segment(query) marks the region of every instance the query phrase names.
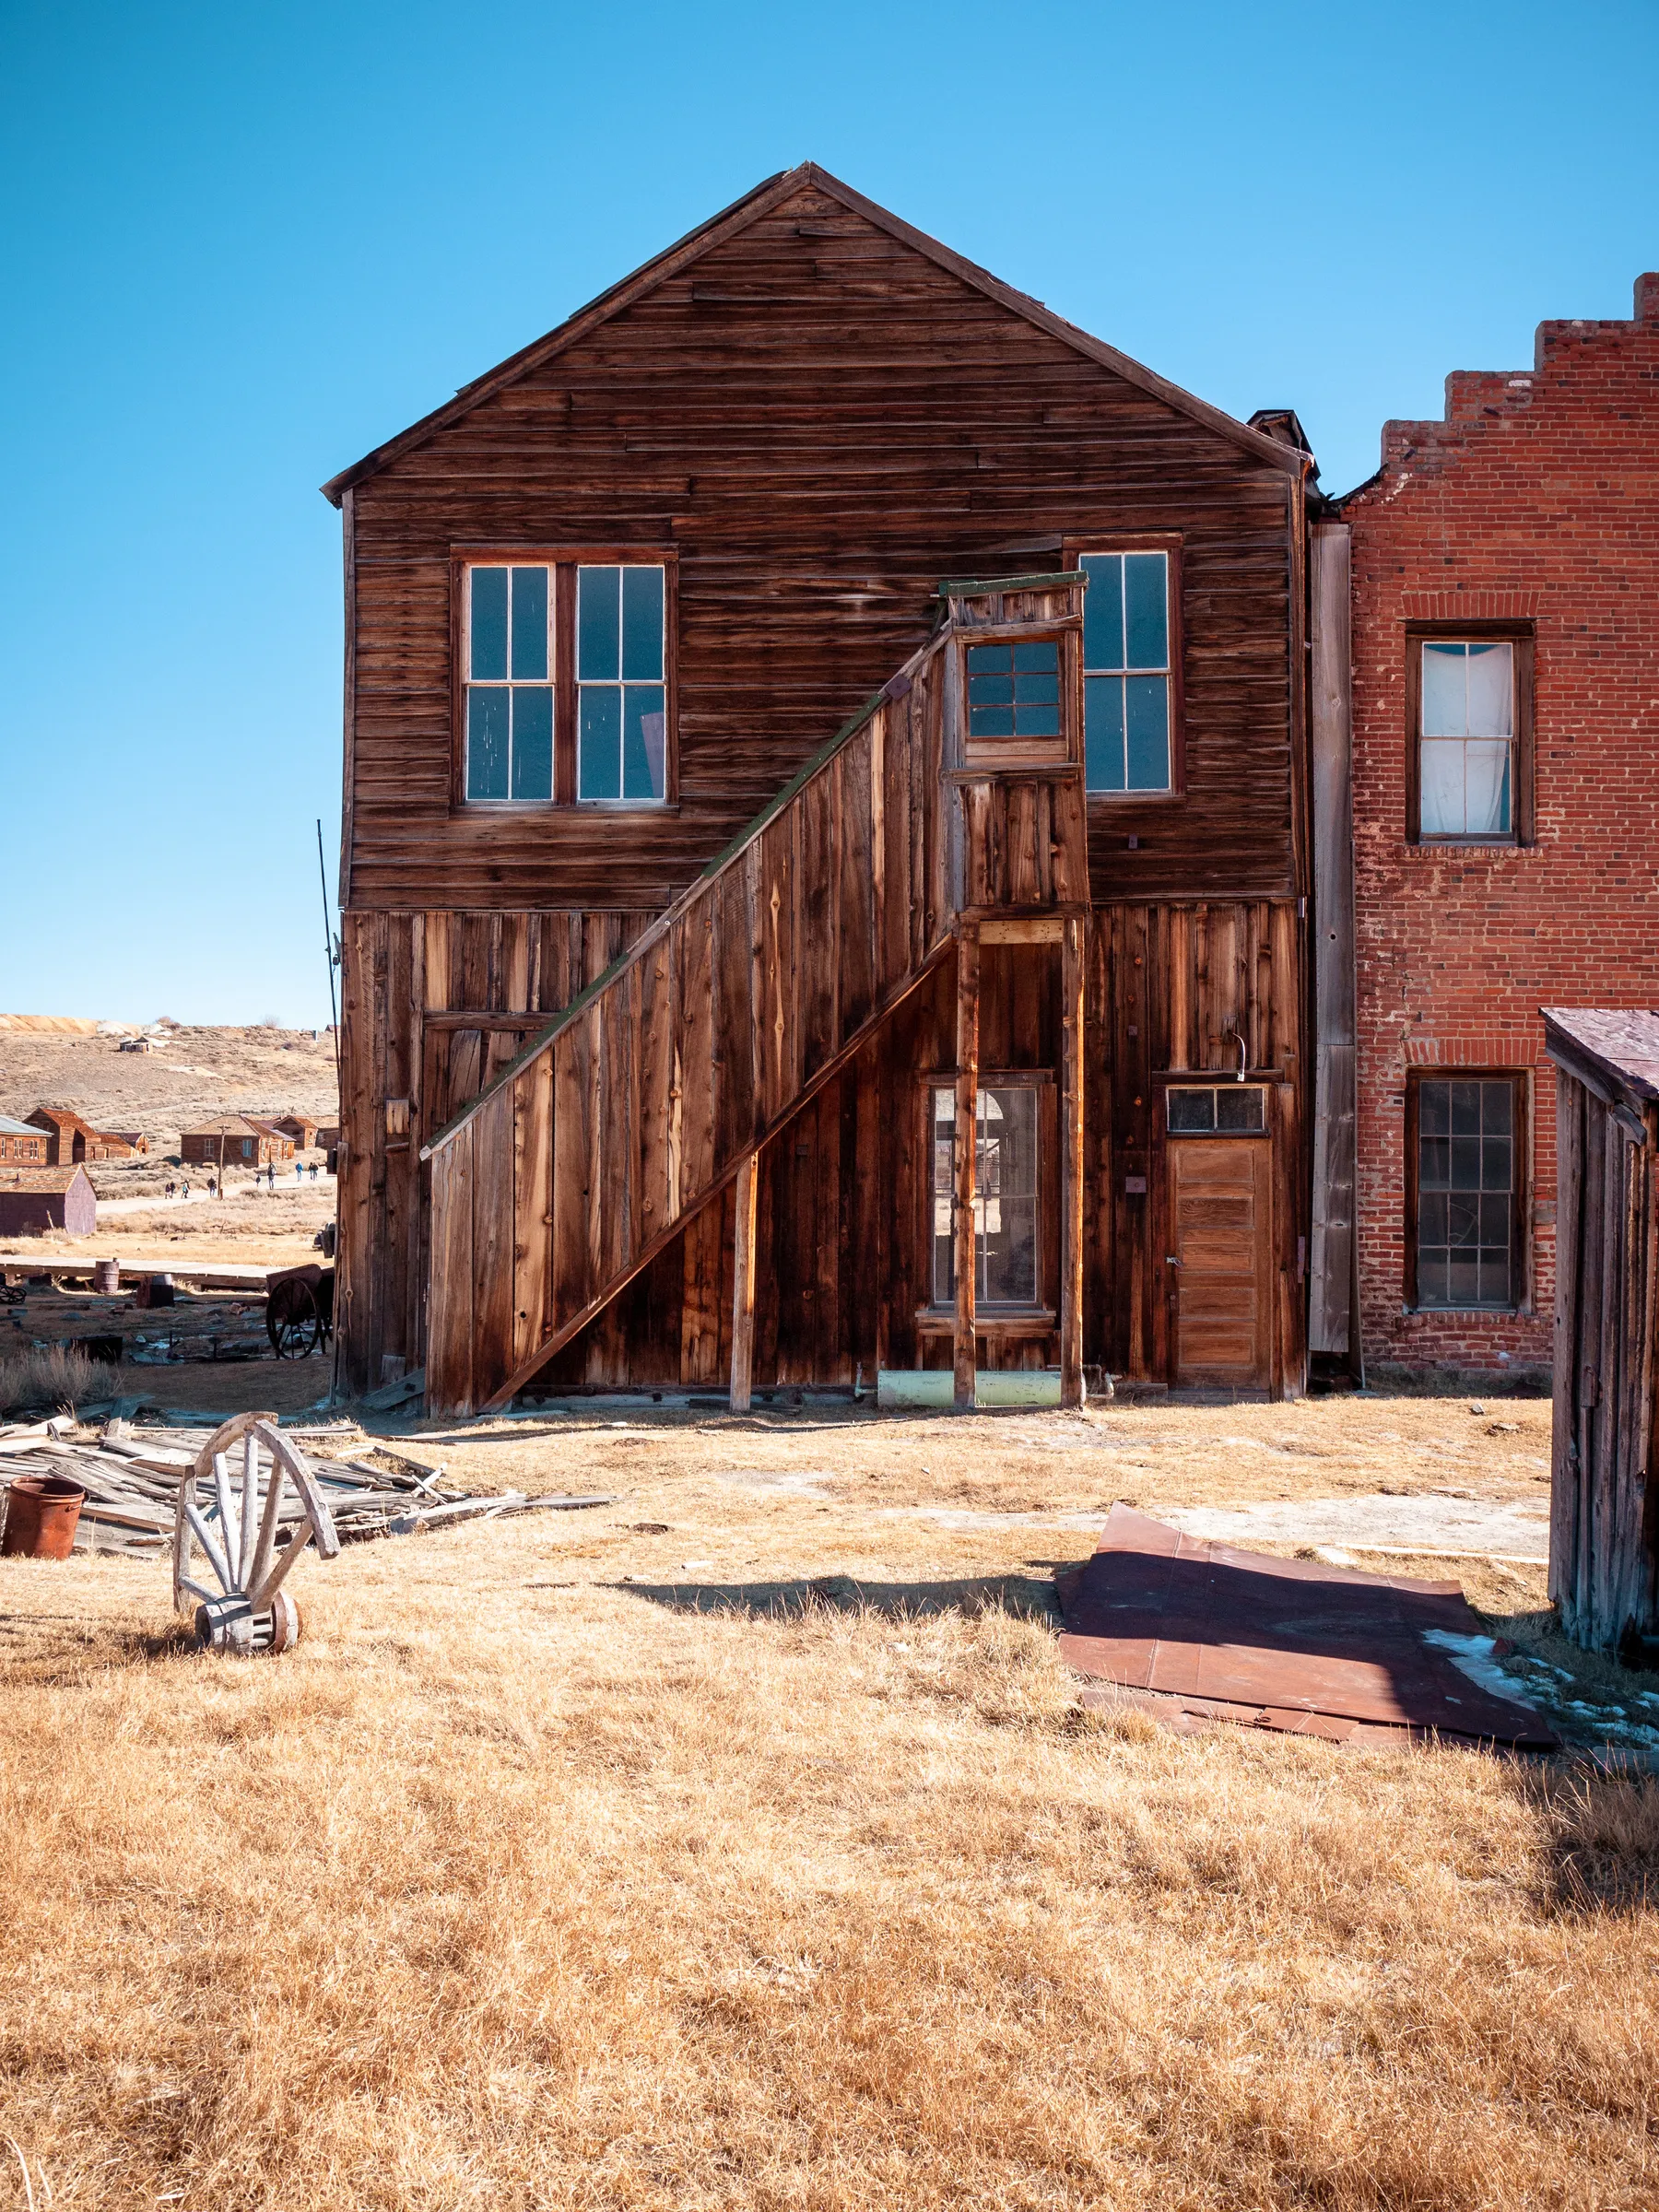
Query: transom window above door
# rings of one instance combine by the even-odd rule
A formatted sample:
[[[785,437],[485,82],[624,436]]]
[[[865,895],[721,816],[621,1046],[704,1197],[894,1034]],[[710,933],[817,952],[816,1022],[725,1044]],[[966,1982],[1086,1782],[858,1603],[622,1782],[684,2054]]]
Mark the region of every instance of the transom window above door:
[[[1265,1088],[1262,1085],[1231,1082],[1210,1085],[1171,1085],[1166,1092],[1166,1125],[1169,1135],[1244,1135],[1264,1134],[1266,1130]]]
[[[654,806],[672,799],[670,568],[665,562],[590,559],[574,554],[462,563],[462,709],[457,795],[465,803],[589,803]]]
[[[1171,557],[1163,550],[1081,553],[1077,564],[1090,579],[1084,598],[1083,664],[1084,668],[1086,783],[1089,794],[1169,793],[1173,787],[1172,767]]]

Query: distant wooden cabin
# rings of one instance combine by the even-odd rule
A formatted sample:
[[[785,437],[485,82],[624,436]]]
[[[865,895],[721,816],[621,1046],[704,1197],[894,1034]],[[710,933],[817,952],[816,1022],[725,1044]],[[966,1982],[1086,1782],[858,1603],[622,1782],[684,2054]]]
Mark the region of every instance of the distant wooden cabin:
[[[292,1159],[295,1147],[291,1138],[272,1124],[246,1116],[225,1116],[181,1134],[181,1161],[186,1165],[213,1165],[221,1168],[263,1168]]]
[[[297,1148],[303,1150],[314,1148],[319,1143],[319,1124],[315,1118],[297,1112],[276,1116],[270,1125],[292,1140]]]
[[[56,1228],[76,1237],[91,1234],[96,1229],[97,1205],[93,1185],[82,1166],[8,1166],[0,1167],[0,1237],[34,1236]]]
[[[1567,1634],[1584,1649],[1615,1653],[1633,1663],[1659,1658],[1659,1481],[1654,1478],[1655,1395],[1659,1374],[1659,1014],[1653,1012],[1544,1009],[1546,1046],[1557,1068],[1557,1239],[1552,1503],[1549,1587]]]
[[[43,1166],[48,1164],[49,1138],[38,1126],[0,1114],[0,1165]]]
[[[887,1367],[946,1369],[966,1405],[981,1367],[1055,1368],[1072,1402],[1089,1365],[1143,1383],[1294,1394],[1304,1386],[1307,1208],[1305,451],[1190,396],[810,165],[771,180],[324,488],[344,512],[347,605],[340,1381],[370,1387],[389,1354],[424,1367],[433,1411],[499,1406],[525,1386],[849,1385]]]
[[[68,1109],[41,1107],[26,1118],[29,1124],[45,1133],[47,1139],[47,1163],[57,1168],[83,1162],[126,1159],[141,1148],[140,1144],[116,1133],[98,1130],[75,1112]]]

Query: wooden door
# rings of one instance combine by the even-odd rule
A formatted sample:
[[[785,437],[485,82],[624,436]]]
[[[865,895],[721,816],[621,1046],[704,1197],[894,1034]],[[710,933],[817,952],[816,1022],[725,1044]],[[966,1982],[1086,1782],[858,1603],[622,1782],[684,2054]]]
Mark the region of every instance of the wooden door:
[[[1171,1138],[1167,1147],[1170,1227],[1172,1380],[1178,1385],[1267,1389],[1272,1377],[1272,1144],[1264,1138]]]

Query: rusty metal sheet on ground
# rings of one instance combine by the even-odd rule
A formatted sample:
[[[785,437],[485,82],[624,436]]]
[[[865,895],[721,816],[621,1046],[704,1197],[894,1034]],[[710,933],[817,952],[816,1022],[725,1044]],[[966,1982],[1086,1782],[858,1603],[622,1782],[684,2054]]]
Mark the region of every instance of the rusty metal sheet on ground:
[[[1137,1701],[1171,1700],[1191,1719],[1222,1718],[1343,1740],[1378,1729],[1433,1732],[1532,1748],[1549,1748],[1556,1742],[1542,1716],[1524,1702],[1496,1696],[1463,1673],[1426,1635],[1479,1636],[1481,1630],[1458,1584],[1377,1575],[1257,1554],[1192,1537],[1122,1505],[1113,1506],[1094,1557],[1058,1580],[1064,1619],[1062,1655],[1079,1672],[1120,1686]]]

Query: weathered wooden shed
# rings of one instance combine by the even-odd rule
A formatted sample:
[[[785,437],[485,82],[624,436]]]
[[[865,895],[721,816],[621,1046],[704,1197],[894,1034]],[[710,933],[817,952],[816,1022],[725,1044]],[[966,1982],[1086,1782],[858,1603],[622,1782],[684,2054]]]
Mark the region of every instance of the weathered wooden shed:
[[[34,1236],[56,1228],[75,1236],[91,1235],[96,1227],[96,1195],[89,1179],[80,1165],[35,1167],[7,1167],[0,1170],[0,1237]]]
[[[1546,1041],[1558,1070],[1558,1209],[1550,1591],[1569,1636],[1582,1647],[1648,1662],[1659,1649],[1659,1482],[1653,1473],[1659,1312],[1659,1015],[1651,1010],[1545,1009]]]

